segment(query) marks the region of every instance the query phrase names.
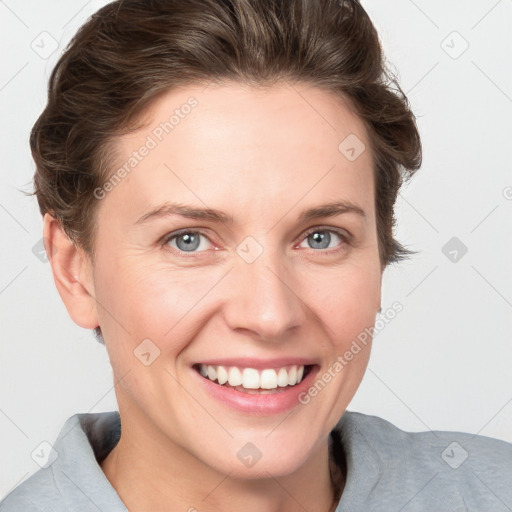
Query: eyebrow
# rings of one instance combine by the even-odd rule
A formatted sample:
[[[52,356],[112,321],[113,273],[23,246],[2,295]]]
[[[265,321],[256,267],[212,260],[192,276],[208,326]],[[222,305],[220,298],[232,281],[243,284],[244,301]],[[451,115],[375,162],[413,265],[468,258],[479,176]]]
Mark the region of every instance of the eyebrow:
[[[231,225],[235,222],[232,216],[219,210],[210,208],[199,208],[195,206],[179,203],[174,203],[166,202],[140,217],[135,224],[142,224],[155,219],[169,217],[167,216],[177,215],[192,219],[211,221],[227,225]],[[348,201],[337,201],[313,207],[303,211],[299,216],[298,221],[303,222],[318,218],[332,217],[348,213],[352,213],[366,219],[366,213],[362,208]]]

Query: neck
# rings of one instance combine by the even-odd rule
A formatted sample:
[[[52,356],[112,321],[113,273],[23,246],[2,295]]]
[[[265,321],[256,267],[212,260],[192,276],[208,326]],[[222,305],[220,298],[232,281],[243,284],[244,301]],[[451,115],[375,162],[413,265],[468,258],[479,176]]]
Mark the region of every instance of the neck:
[[[228,512],[255,512],[263,510],[270,512],[295,512],[307,510],[313,512],[330,512],[334,510],[341,491],[332,483],[327,439],[306,461],[299,469],[285,476],[274,477],[269,472],[267,478],[249,479],[233,478],[217,471],[192,455],[181,447],[171,443],[158,433],[123,422],[122,434],[118,444],[101,464],[102,470],[128,509],[134,512],[173,510],[208,512],[222,510]]]

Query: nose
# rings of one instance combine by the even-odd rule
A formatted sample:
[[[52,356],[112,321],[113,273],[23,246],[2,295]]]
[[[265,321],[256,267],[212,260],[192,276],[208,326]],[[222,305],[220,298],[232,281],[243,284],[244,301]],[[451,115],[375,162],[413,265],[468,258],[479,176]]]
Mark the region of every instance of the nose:
[[[245,261],[241,258],[236,262],[235,267],[230,273],[228,299],[224,304],[224,318],[230,328],[239,332],[246,331],[260,340],[272,342],[280,342],[295,334],[296,328],[303,324],[306,317],[305,311],[306,307],[301,296],[298,278],[274,251],[267,249],[256,260],[251,263]]]

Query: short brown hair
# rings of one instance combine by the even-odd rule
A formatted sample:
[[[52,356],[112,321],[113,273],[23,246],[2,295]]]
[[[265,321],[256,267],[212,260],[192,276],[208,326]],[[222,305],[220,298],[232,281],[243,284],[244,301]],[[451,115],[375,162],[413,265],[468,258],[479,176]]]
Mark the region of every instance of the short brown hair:
[[[256,86],[270,85],[280,80],[313,85],[348,99],[368,130],[374,166],[377,226],[381,266],[401,259],[410,252],[393,238],[394,206],[400,186],[421,165],[421,143],[415,120],[405,95],[385,64],[377,33],[366,12],[357,0],[118,0],[103,7],[80,28],[55,66],[49,81],[47,105],[32,129],[30,143],[36,166],[34,188],[42,215],[48,212],[58,219],[69,238],[93,257],[96,198],[93,191],[104,184],[113,170],[110,150],[114,138],[137,128],[137,118],[159,94],[177,87],[212,81],[228,80]]]

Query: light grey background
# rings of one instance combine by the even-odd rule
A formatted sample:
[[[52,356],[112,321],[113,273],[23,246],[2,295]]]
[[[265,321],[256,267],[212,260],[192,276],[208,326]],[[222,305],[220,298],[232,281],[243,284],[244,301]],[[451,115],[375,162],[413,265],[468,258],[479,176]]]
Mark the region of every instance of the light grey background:
[[[397,204],[398,238],[420,254],[385,273],[383,309],[400,300],[404,310],[377,335],[367,374],[349,409],[383,417],[405,430],[417,431],[430,429],[465,431],[512,441],[511,331],[512,288],[510,266],[512,259],[512,181],[511,168],[512,115],[512,2],[508,0],[415,0],[362,0],[377,27],[389,60],[393,63],[418,119],[424,147],[424,165],[412,182],[403,191]],[[42,225],[35,198],[25,198],[18,190],[29,190],[34,168],[27,141],[30,128],[44,106],[48,76],[61,51],[84,20],[106,2],[77,0],[26,1],[0,0],[0,103],[1,186],[0,215],[2,234],[0,289],[1,312],[0,497],[39,468],[30,454],[47,448],[40,442],[53,442],[66,419],[76,412],[96,412],[116,409],[111,372],[104,348],[95,341],[91,331],[81,329],[70,320],[53,283],[50,266],[32,252],[42,235]],[[459,239],[443,249],[452,236]],[[462,257],[461,243],[468,249]]]

